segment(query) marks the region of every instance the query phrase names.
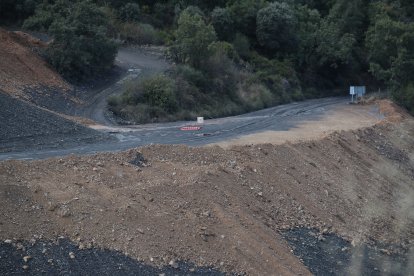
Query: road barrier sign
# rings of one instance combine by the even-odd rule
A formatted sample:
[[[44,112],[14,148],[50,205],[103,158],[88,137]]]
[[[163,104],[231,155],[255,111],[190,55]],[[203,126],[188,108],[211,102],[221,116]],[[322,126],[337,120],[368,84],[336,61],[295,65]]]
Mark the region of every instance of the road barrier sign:
[[[184,126],[180,128],[180,130],[185,131],[196,131],[201,130],[202,127],[198,126]]]

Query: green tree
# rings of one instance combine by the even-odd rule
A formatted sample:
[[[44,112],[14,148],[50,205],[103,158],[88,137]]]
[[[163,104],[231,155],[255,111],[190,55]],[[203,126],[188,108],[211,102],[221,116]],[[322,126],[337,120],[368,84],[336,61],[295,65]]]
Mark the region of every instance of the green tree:
[[[138,4],[136,3],[128,3],[121,8],[120,7],[119,13],[119,17],[122,21],[127,22],[138,22],[140,18],[140,8]]]
[[[232,42],[234,48],[240,57],[244,59],[248,59],[250,56],[250,42],[248,38],[244,35],[240,33],[236,33],[234,38]]]
[[[4,24],[5,23],[19,23],[23,20],[32,15],[35,11],[36,5],[42,1],[40,0],[0,0],[0,23]]]
[[[289,4],[281,2],[275,2],[260,10],[257,15],[257,39],[260,45],[266,49],[273,52],[276,51],[278,55],[285,53],[295,51],[297,44],[296,30],[297,20],[293,9]]]
[[[321,66],[325,66],[326,65],[332,68],[338,68],[342,64],[350,64],[352,57],[352,50],[354,45],[356,41],[353,35],[348,33],[342,34],[336,23],[337,22],[331,22],[328,20],[322,20],[320,27],[316,34],[317,44],[316,52],[319,58],[318,65]]]
[[[260,9],[264,8],[268,3],[264,0],[233,0],[229,2],[229,9],[235,24],[235,28],[247,36],[251,39],[255,41],[256,33],[256,24],[257,14]]]
[[[71,3],[71,1],[59,0],[53,5],[43,5],[38,9],[33,17],[28,20],[25,24],[27,26],[43,28],[47,28],[49,33],[53,36],[53,40],[46,52],[47,58],[51,65],[55,67],[58,72],[68,79],[76,81],[82,81],[99,74],[108,69],[112,66],[117,50],[117,45],[106,36],[107,30],[107,19],[102,11],[94,4],[88,1],[83,1]]]
[[[225,8],[216,7],[211,14],[211,17],[212,23],[217,34],[218,39],[228,41],[233,37],[234,33],[233,19],[232,18],[229,10]]]
[[[414,91],[413,87],[414,71],[414,23],[406,20],[406,15],[400,9],[402,7],[394,2],[388,3],[379,2],[371,4],[370,16],[371,24],[366,34],[366,45],[368,52],[369,70],[377,80],[383,81],[391,91],[394,98],[397,102],[408,109],[409,111],[414,112]]]
[[[398,103],[409,110],[413,115],[414,113],[414,86],[413,82],[408,82],[408,84],[407,84],[402,87],[398,89],[393,91],[392,95],[394,99]]]
[[[369,22],[367,15],[368,7],[368,0],[337,0],[333,6],[330,12],[328,17],[330,21],[335,22],[339,32],[352,34],[358,40],[362,40],[363,38]]]
[[[178,28],[176,32],[176,40],[174,44],[171,48],[171,52],[175,60],[180,63],[188,64],[196,68],[200,68],[202,64],[209,56],[208,46],[213,42],[216,41],[216,34],[212,25],[207,25],[203,18],[198,14],[191,14],[188,10],[184,10],[181,14],[178,21]]]
[[[171,112],[175,111],[177,107],[177,103],[175,98],[174,85],[174,81],[171,79],[163,75],[158,75],[151,78],[144,80],[142,84],[142,100],[146,103],[153,107],[158,107],[167,112]]]
[[[384,9],[385,7],[381,4],[377,4],[373,7],[376,11],[373,18],[373,22],[368,31],[366,37],[366,46],[368,50],[368,58],[370,65],[370,71],[377,79],[385,82],[390,88],[398,89],[414,79],[414,23],[408,23],[399,21],[392,19]]]
[[[71,1],[65,0],[56,0],[53,4],[48,2],[43,2],[39,5],[36,8],[35,14],[24,21],[23,28],[31,30],[43,31],[47,32],[54,21],[57,20],[68,17],[73,5]]]
[[[298,35],[299,41],[297,57],[297,62],[298,68],[303,69],[300,71],[305,71],[304,69],[318,64],[319,58],[316,54],[316,50],[318,46],[317,33],[320,28],[321,20],[320,14],[317,10],[308,8],[307,6],[299,5],[296,12],[298,20]]]

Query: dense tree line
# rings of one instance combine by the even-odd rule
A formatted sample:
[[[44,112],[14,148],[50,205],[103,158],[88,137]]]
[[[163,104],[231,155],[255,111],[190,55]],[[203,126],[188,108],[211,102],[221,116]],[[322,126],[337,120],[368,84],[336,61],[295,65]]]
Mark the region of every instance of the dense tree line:
[[[166,114],[184,109],[207,113],[215,116],[248,110],[300,99],[346,93],[348,85],[366,85],[370,88],[382,88],[392,92],[394,98],[408,109],[414,112],[414,3],[410,0],[217,0],[210,1],[194,0],[111,0],[79,1],[50,0],[46,1],[30,0],[9,1],[0,0],[0,15],[9,21],[13,12],[17,13],[18,20],[26,19],[24,26],[28,28],[46,30],[56,38],[49,53],[50,62],[64,74],[90,65],[94,68],[82,69],[82,76],[88,76],[98,68],[107,68],[113,59],[113,38],[125,43],[163,43],[169,47],[169,55],[179,66],[164,76],[157,76],[165,86],[165,91],[159,87],[152,89],[168,100],[154,101],[144,96],[154,82],[149,81],[147,86],[137,85],[134,92],[127,92],[122,99],[113,99],[113,107],[120,114],[133,108],[131,102],[148,105],[153,108],[153,117],[162,117]],[[105,45],[95,57],[83,54],[93,48],[96,44]],[[69,61],[75,56],[85,56],[81,63]],[[99,63],[105,52],[112,53],[109,58]],[[210,111],[219,110],[224,99],[227,107],[216,113]],[[179,81],[187,90],[174,89]],[[76,7],[83,5],[76,15]],[[70,7],[57,8],[68,3]]]

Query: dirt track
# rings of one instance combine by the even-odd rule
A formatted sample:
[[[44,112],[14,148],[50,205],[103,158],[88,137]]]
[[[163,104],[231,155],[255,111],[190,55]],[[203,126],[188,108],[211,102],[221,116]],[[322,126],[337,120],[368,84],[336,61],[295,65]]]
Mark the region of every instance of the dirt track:
[[[120,72],[118,78],[104,86],[100,86],[97,90],[93,89],[86,93],[90,94],[93,93],[93,97],[89,99],[85,99],[87,104],[75,112],[76,115],[88,118],[100,124],[107,125],[116,125],[116,119],[107,111],[107,100],[109,96],[119,94],[123,92],[123,85],[126,81],[165,71],[170,66],[163,56],[163,48],[150,47],[148,48],[121,48],[118,53],[115,64],[116,70]]]

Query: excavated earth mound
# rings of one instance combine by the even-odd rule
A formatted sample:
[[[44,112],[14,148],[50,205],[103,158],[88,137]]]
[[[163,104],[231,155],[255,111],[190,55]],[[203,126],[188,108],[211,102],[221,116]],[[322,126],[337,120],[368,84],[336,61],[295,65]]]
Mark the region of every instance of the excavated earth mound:
[[[100,248],[123,253],[145,266],[173,268],[166,275],[197,273],[194,269],[189,270],[180,261],[202,267],[213,267],[217,271],[255,275],[359,274],[408,275],[413,271],[414,255],[414,120],[409,116],[396,123],[384,123],[358,130],[334,133],[320,140],[293,144],[237,146],[226,149],[215,147],[191,148],[184,146],[147,146],[122,153],[76,156],[38,161],[5,161],[0,163],[0,241],[0,256],[13,255],[20,261],[7,266],[0,261],[0,273],[22,273],[25,269],[29,271],[48,271],[48,265],[61,264],[68,273],[72,270],[66,264],[73,260],[72,268],[85,267],[85,273],[93,274],[94,263],[89,270],[77,256],[88,255],[91,249]],[[58,244],[61,239],[70,241],[77,247],[70,247],[71,253],[53,255],[53,244]],[[45,245],[45,251],[37,250],[36,244]],[[31,259],[22,260],[23,255],[30,255]],[[51,258],[50,264],[39,261]]]

